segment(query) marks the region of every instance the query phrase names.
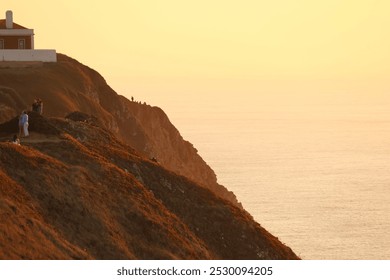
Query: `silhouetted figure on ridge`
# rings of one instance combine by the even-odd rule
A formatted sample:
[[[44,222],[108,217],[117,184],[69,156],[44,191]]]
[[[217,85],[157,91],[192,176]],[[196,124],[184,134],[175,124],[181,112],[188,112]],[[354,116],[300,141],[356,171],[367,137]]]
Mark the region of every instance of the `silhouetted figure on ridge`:
[[[38,111],[37,111],[41,116],[43,113],[43,103],[41,99],[38,99],[38,109],[37,107]]]
[[[42,115],[43,113],[43,103],[41,99],[37,98],[34,101],[33,105],[32,103],[32,111],[35,112],[36,112]]]
[[[39,104],[38,103],[38,99],[34,99],[34,101],[32,105],[32,111],[34,112],[38,112],[38,108]]]

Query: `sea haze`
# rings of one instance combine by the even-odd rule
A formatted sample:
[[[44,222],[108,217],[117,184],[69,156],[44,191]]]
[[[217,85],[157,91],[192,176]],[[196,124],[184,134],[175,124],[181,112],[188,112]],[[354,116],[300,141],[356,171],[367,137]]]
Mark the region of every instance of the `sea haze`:
[[[262,109],[247,111],[218,109],[210,106],[197,113],[178,109],[171,119],[186,139],[193,143],[201,155],[216,172],[219,182],[235,193],[244,206],[262,226],[278,237],[304,259],[390,259],[390,240],[388,236],[390,229],[390,117],[385,106],[378,105],[370,107],[364,106],[349,108],[319,106],[308,111],[304,108],[294,108]]]

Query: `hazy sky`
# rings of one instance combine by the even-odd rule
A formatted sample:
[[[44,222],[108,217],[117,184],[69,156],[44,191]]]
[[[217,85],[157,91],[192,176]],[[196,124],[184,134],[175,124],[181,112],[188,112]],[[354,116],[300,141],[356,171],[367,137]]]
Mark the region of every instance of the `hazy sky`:
[[[119,94],[131,96],[163,107],[172,102],[196,104],[208,103],[212,104],[223,98],[227,106],[239,102],[254,105],[277,101],[289,103],[293,100],[304,100],[312,103],[331,102],[365,102],[370,101],[379,103],[388,102],[390,65],[390,1],[386,0],[233,0],[114,0],[110,1],[72,0],[63,1],[43,0],[2,0],[0,5],[2,14],[9,9],[13,10],[15,22],[35,30],[35,48],[54,48],[99,71]]]

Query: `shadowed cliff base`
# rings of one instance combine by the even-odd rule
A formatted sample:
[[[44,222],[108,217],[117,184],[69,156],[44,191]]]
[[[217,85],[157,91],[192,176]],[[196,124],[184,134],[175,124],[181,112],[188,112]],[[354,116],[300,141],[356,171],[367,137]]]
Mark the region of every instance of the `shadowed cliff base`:
[[[59,118],[47,118],[32,112],[30,116],[30,137],[21,139],[21,146],[6,142],[16,131],[17,118],[0,125],[1,136],[0,151],[0,213],[3,218],[0,230],[0,258],[5,259],[297,259],[296,255],[286,246],[260,226],[248,213],[229,202],[218,197],[207,189],[183,177],[163,168],[160,164],[147,159],[119,140],[109,131],[97,125],[98,121],[92,118],[95,123]]]

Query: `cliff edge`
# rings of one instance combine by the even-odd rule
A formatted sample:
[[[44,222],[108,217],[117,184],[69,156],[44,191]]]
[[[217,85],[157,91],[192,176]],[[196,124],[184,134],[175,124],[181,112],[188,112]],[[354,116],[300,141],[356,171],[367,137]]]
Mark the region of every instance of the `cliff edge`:
[[[42,63],[35,66],[30,64],[23,68],[20,64],[17,68],[10,67],[10,64],[0,65],[0,123],[8,120],[20,114],[22,110],[31,109],[31,104],[36,97],[44,101],[44,115],[50,117],[63,117],[71,112],[78,111],[92,115],[101,121],[101,125],[113,133],[117,138],[133,147],[141,154],[149,158],[155,158],[165,167],[192,180],[197,183],[211,190],[219,196],[240,206],[234,194],[218,184],[215,173],[199,155],[193,145],[184,139],[170,121],[165,113],[160,108],[129,101],[124,97],[119,95],[109,86],[101,75],[92,69],[65,55],[58,54],[57,63]]]

